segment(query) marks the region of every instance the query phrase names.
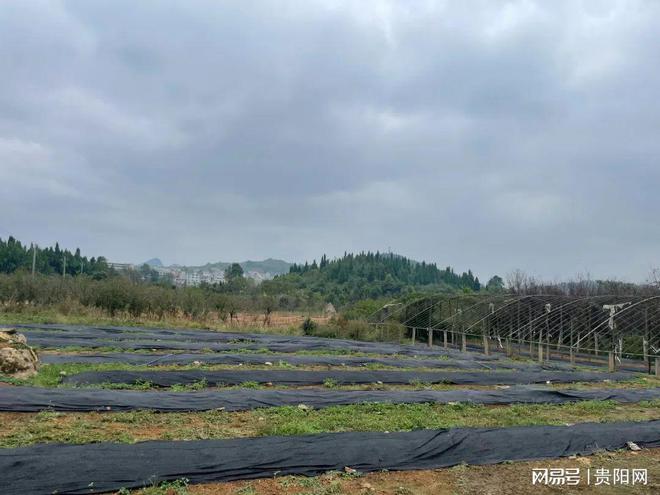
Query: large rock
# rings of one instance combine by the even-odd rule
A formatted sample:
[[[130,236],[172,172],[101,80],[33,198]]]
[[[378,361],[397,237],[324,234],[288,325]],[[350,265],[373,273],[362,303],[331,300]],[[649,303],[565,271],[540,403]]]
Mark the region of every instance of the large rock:
[[[16,378],[24,378],[35,375],[37,371],[38,361],[37,355],[32,348],[27,345],[25,336],[19,333],[14,329],[7,329],[0,332],[0,373],[6,374]]]

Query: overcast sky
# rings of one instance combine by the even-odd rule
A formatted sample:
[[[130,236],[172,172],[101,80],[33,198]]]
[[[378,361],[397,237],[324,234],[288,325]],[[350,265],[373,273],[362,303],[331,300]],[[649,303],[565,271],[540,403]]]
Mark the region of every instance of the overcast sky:
[[[471,268],[482,278],[520,268],[549,280],[589,271],[592,276],[644,281],[651,266],[660,264],[660,2],[597,1],[593,2],[335,1],[55,1],[3,0],[0,6],[0,236],[76,248],[115,261],[140,262],[157,255],[168,265],[276,257],[295,262],[361,250],[388,250],[463,270]]]

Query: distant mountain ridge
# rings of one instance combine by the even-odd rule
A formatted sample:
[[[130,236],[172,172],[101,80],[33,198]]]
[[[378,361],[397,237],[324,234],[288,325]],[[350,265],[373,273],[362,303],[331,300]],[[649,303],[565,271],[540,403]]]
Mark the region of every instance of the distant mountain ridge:
[[[263,274],[268,274],[273,276],[288,273],[292,264],[283,260],[269,258],[262,261],[257,261],[247,260],[239,263],[246,273],[255,272]],[[207,271],[214,270],[223,271],[233,263],[231,262],[222,262],[208,263],[204,265],[194,266],[170,265],[184,271]],[[166,267],[159,258],[153,258],[144,263],[153,267]]]

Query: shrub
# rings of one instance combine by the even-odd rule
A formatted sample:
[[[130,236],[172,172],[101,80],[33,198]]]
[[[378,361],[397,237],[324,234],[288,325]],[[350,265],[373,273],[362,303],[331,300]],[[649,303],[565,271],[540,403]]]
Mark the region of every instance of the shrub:
[[[311,318],[307,317],[303,322],[301,326],[304,335],[314,335],[317,328],[317,325]]]

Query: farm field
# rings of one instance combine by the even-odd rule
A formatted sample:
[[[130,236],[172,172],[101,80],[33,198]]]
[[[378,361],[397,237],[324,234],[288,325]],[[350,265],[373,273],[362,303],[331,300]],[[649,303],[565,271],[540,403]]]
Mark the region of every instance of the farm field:
[[[0,383],[0,463],[10,474],[6,480],[16,493],[86,493],[91,486],[93,493],[255,493],[411,493],[530,493],[551,488],[532,483],[532,470],[544,467],[646,469],[647,483],[629,487],[630,493],[652,493],[657,486],[660,439],[660,379],[631,371],[603,372],[601,368],[558,362],[544,363],[445,348],[274,334],[177,329],[33,324],[19,326],[27,341],[38,350],[42,364],[37,375],[23,380],[4,377]],[[57,470],[60,462],[70,465],[67,476],[49,477],[47,470]],[[608,493],[586,483],[579,492]],[[499,476],[512,480],[513,485],[492,482]],[[129,456],[136,460],[129,466],[116,460]],[[631,452],[628,441],[642,448]]]
[[[656,58],[660,3],[646,0],[466,2],[439,0],[164,2],[3,0],[0,9],[0,220],[0,495],[580,495],[660,495],[660,196],[658,82]]]

